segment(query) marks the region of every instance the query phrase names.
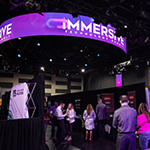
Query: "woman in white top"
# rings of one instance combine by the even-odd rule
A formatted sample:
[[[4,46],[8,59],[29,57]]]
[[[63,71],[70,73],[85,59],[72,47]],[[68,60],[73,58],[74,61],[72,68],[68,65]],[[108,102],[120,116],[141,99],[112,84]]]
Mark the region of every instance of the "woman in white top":
[[[94,120],[96,119],[96,115],[91,104],[89,104],[88,103],[87,108],[84,112],[83,114],[83,118],[85,122],[86,136],[85,140],[87,141],[88,137],[88,131],[90,131],[90,136],[89,141],[92,142],[92,131],[94,128]]]
[[[68,106],[66,113],[67,113],[67,116],[66,121],[67,119],[66,123],[66,127],[67,137],[64,139],[69,141],[72,140],[72,134],[73,128],[73,124],[75,121],[76,112],[74,110],[73,105],[71,102]]]

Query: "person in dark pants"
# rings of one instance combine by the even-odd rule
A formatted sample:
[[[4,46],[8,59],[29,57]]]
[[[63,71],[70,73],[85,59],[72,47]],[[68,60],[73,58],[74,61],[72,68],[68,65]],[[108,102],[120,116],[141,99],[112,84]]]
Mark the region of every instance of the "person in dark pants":
[[[120,97],[120,101],[121,107],[114,112],[113,121],[113,127],[116,128],[118,133],[117,133],[116,150],[135,150],[136,148],[136,141],[135,130],[137,123],[137,114],[136,110],[128,106],[129,101],[127,95],[123,95],[121,96]]]
[[[65,105],[64,104],[61,100],[60,103],[56,110],[55,114],[57,118],[58,131],[57,132],[57,139],[58,143],[65,144],[67,144],[64,142],[65,132],[65,128],[64,117],[67,116],[67,113],[63,115],[62,109],[63,109]]]
[[[49,109],[50,115],[51,120],[52,124],[51,136],[50,139],[53,139],[55,135],[55,128],[57,121],[57,119],[55,115],[56,108],[58,107],[58,102],[56,99],[54,102],[54,105]]]
[[[73,124],[75,121],[76,112],[74,110],[73,105],[71,102],[68,106],[67,111],[66,111],[68,115],[67,114],[66,123],[66,129],[67,135],[65,139],[65,140],[70,141],[72,140]]]
[[[98,104],[96,106],[96,112],[97,122],[98,128],[100,139],[105,139],[105,129],[104,124],[106,117],[106,105],[102,103],[102,99],[98,99]]]

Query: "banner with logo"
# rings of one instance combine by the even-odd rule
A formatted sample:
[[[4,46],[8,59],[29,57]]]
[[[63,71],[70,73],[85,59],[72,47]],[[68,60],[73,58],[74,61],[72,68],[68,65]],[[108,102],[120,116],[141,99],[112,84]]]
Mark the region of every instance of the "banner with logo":
[[[8,120],[14,119],[29,118],[28,109],[26,105],[27,99],[28,101],[28,96],[29,92],[28,85],[26,83],[22,83],[13,87],[12,88],[11,90],[10,101],[9,107]]]
[[[81,109],[81,99],[76,99],[75,102],[75,108],[76,110],[79,109],[77,110]]]
[[[136,91],[132,91],[130,92],[127,93],[130,103],[129,101],[129,106],[136,109]]]
[[[106,106],[106,112],[111,113],[115,112],[114,111],[114,93],[108,93],[104,94],[101,94],[102,100],[103,102]]]
[[[76,18],[73,18],[72,14],[62,13],[43,13],[43,16],[37,13],[32,13],[34,14],[28,14],[15,17],[10,19],[6,21],[0,25],[0,44],[4,42],[12,39],[30,36],[56,35],[61,36],[70,36],[83,38],[87,38],[95,40],[97,40],[108,43],[120,48],[121,49],[125,52],[127,52],[126,49],[126,39],[121,37],[117,37],[113,34],[115,34],[115,29],[116,28],[112,27],[109,23],[107,27],[102,25],[103,24],[98,24],[94,23],[94,19],[89,17],[80,15]]]

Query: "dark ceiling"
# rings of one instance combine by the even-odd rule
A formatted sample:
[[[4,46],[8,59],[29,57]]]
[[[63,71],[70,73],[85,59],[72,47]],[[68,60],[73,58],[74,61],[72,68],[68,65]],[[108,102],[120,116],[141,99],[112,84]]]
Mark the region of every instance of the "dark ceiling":
[[[116,28],[116,36],[120,36],[127,37],[127,55],[117,48],[111,45],[101,42],[87,39],[83,39],[70,37],[45,36],[37,37],[27,37],[20,40],[16,39],[11,41],[6,42],[0,45],[0,54],[2,54],[0,67],[10,67],[9,70],[14,71],[20,70],[23,73],[27,73],[38,72],[43,65],[46,72],[54,73],[52,72],[61,70],[65,72],[80,72],[80,69],[84,67],[88,72],[94,69],[104,69],[109,68],[113,65],[120,62],[128,60],[132,57],[133,60],[137,60],[139,62],[145,62],[150,60],[150,4],[150,0],[91,0],[93,1],[87,0],[37,0],[0,0],[0,23],[10,18],[23,14],[34,12],[66,12],[75,15],[79,14],[88,16],[92,17],[99,22],[103,22],[103,25],[109,23]],[[26,6],[28,1],[37,3],[36,8],[34,5],[31,10],[30,6]],[[19,54],[21,54],[21,58],[16,57]],[[53,62],[48,61],[52,57]],[[39,41],[40,46],[36,46]],[[81,48],[84,52],[80,53]],[[97,54],[100,54],[100,57],[97,57]],[[89,65],[86,67],[83,65],[85,64]],[[63,61],[65,57],[67,60]],[[127,28],[124,28],[126,24]],[[76,66],[79,65],[79,68]]]

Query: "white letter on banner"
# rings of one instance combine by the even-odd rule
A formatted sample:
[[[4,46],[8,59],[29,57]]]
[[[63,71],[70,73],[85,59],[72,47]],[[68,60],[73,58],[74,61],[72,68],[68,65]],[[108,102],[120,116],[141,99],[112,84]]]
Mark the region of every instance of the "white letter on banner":
[[[7,36],[9,34],[11,34],[11,29],[12,23],[11,23],[7,25],[7,34],[6,32]]]
[[[99,30],[100,32],[100,25],[94,23],[93,26],[93,33],[98,34],[100,34]]]
[[[121,44],[124,45],[124,41],[122,37],[121,38]]]
[[[79,22],[78,20],[75,24],[71,24],[73,23],[68,19],[68,28],[70,31],[71,27],[73,28],[77,28],[75,29],[79,30]]]
[[[102,25],[101,28],[101,34],[103,37],[104,33],[107,38],[107,27],[106,27]]]
[[[87,30],[89,30],[89,32],[92,32],[92,23],[90,23],[90,24],[86,26],[82,20],[81,23],[81,31],[84,31],[84,29]]]
[[[111,29],[108,30],[109,34],[109,38],[113,39],[114,38],[113,34],[114,36],[114,31]]]
[[[2,38],[2,33],[0,28],[0,38]]]
[[[2,36],[5,36],[6,27],[8,26],[3,27],[5,28],[1,28],[1,32]]]

